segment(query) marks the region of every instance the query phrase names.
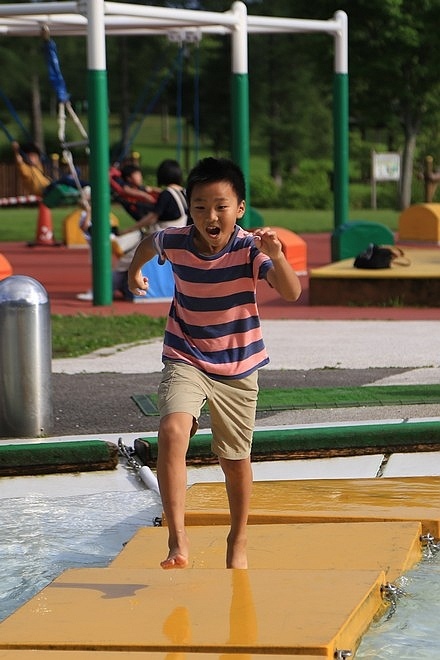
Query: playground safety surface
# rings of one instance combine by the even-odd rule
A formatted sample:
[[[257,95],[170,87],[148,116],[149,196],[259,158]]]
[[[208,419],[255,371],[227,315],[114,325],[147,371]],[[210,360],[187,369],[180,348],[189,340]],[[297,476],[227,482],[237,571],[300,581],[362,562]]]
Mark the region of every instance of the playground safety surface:
[[[91,302],[79,300],[77,294],[91,289],[92,279],[90,255],[88,248],[68,248],[64,246],[39,246],[29,247],[26,243],[0,242],[0,252],[9,260],[15,275],[25,275],[36,278],[48,291],[52,314],[76,315],[74,314],[115,315],[142,314],[155,317],[168,315],[169,301],[132,303],[121,300],[114,300],[110,306],[97,306]],[[309,299],[309,273],[315,269],[323,267],[331,263],[331,246],[329,233],[307,234],[299,235],[306,241],[308,273],[300,276],[303,290],[300,300],[294,304],[285,302],[264,282],[259,283],[258,294],[260,314],[263,319],[307,319],[340,320],[344,319],[395,320],[440,320],[439,300],[434,302],[438,307],[370,306],[367,298],[362,306],[348,305],[311,305]]]

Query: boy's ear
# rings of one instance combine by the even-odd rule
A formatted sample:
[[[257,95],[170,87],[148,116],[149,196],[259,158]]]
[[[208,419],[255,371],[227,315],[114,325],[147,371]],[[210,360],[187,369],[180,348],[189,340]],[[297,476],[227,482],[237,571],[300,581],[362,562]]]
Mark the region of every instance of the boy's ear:
[[[237,213],[237,218],[240,219],[244,216],[246,208],[246,202],[243,200],[239,203]]]

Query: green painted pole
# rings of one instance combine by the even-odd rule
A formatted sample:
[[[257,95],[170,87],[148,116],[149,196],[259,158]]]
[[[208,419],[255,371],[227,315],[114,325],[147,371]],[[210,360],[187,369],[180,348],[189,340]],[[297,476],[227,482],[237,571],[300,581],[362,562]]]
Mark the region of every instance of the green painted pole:
[[[87,80],[90,159],[90,176],[93,231],[92,248],[93,305],[111,305],[113,300],[112,287],[110,229],[110,188],[108,179],[109,163],[108,104],[108,92],[105,49],[104,0],[88,0],[87,5],[88,31],[88,76]]]
[[[232,74],[231,89],[232,106],[231,110],[232,122],[232,141],[231,148],[233,161],[239,165],[243,172],[245,178],[247,195],[247,206],[250,207],[250,163],[249,165],[250,153],[249,122],[249,87],[247,74]],[[241,223],[244,228],[250,228],[246,221],[250,218],[247,212]]]
[[[346,12],[338,11],[334,16],[339,25],[339,29],[335,33],[335,60],[333,92],[334,173],[333,183],[334,207],[334,230],[331,242],[331,257],[333,262],[339,261],[341,257],[339,227],[348,222],[349,214],[349,97],[348,74],[348,18]]]
[[[349,213],[349,159],[348,112],[348,74],[334,74],[334,88],[333,92],[334,96],[334,225],[335,229],[347,221]]]

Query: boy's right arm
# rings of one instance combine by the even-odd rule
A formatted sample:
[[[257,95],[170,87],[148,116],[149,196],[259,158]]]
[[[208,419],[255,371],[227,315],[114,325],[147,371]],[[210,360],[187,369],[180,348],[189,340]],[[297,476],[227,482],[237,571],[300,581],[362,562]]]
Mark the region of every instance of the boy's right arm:
[[[146,236],[140,243],[136,249],[131,263],[128,270],[128,286],[131,292],[135,295],[146,295],[148,288],[148,278],[144,277],[141,270],[143,265],[154,257],[157,253],[153,243],[153,236]]]

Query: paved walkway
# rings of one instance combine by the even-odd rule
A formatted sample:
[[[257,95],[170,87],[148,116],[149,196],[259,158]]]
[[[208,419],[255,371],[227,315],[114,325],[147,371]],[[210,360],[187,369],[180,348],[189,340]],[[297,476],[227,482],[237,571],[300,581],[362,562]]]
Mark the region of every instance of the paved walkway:
[[[387,385],[440,384],[440,321],[298,321],[263,321],[263,331],[272,363],[260,371],[260,384],[262,388],[327,387],[374,385]],[[143,433],[157,430],[158,418],[145,416],[131,398],[135,394],[151,394],[156,392],[161,370],[161,340],[136,345],[102,350],[80,358],[53,360],[55,424],[54,435],[94,434],[96,438],[105,433]],[[440,405],[402,405],[359,408],[286,411],[272,415],[260,415],[256,422],[266,425],[289,425],[315,423],[325,424],[364,420],[440,417]]]
[[[399,376],[398,381],[413,382],[440,383],[440,321],[312,321],[306,320],[284,321],[267,320],[262,322],[264,335],[271,362],[265,369],[276,370],[349,369],[393,368],[414,370],[413,376],[406,372],[404,376]],[[56,359],[53,364],[53,372],[58,373],[118,373],[135,374],[161,372],[161,339],[136,345],[117,346],[112,348],[99,350],[89,355],[73,359]]]

